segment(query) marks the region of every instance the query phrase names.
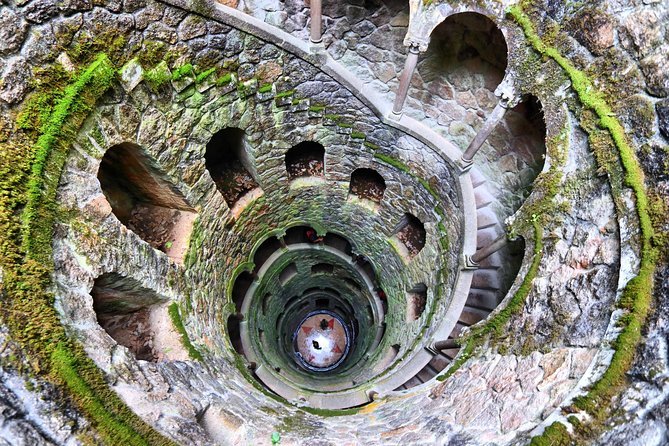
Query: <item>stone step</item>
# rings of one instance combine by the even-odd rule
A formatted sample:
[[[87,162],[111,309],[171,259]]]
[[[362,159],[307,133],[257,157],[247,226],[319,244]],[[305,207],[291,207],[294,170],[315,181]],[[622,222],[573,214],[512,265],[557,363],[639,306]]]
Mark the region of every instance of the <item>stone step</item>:
[[[491,193],[487,189],[483,187],[479,187],[474,189],[476,208],[481,208],[486,206],[492,203],[495,199]]]
[[[451,359],[441,354],[437,354],[432,358],[428,364],[434,369],[440,372],[446,368],[452,361]]]
[[[491,226],[500,225],[498,217],[490,207],[484,207],[477,210],[477,228],[479,229],[486,228]]]
[[[501,281],[499,275],[496,270],[488,269],[480,269],[475,271],[474,272],[471,287],[476,288],[487,290],[498,290],[501,286]]]
[[[483,174],[475,167],[473,167],[470,171],[470,177],[472,184],[473,187],[476,188],[482,185],[486,182],[486,180]]]
[[[470,326],[486,318],[490,313],[489,311],[471,307],[465,306],[459,318],[459,322],[465,325]]]
[[[460,349],[458,348],[454,348],[450,349],[447,349],[441,350],[442,354],[446,357],[448,358],[452,361],[457,355]]]
[[[466,302],[466,306],[474,308],[478,308],[491,311],[495,309],[499,303],[498,298],[498,293],[495,291],[475,288],[471,288],[469,295]]]
[[[499,225],[483,229],[479,229],[477,232],[477,250],[487,247],[491,244],[503,234],[503,230]]]

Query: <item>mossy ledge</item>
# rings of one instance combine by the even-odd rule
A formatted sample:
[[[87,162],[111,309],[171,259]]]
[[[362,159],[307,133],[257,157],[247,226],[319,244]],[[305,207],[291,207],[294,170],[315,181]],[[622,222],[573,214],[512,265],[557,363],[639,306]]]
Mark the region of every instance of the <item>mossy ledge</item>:
[[[3,299],[1,317],[9,328],[11,338],[16,341],[29,361],[33,373],[65,390],[62,404],[75,406],[92,424],[81,433],[83,441],[90,443],[140,445],[166,445],[173,444],[132,412],[108,385],[102,372],[75,341],[66,333],[53,306],[53,297],[49,290],[53,268],[51,243],[57,211],[55,200],[59,180],[72,140],[97,101],[111,86],[117,73],[106,54],[99,54],[87,68],[70,78],[68,83],[49,84],[34,93],[23,110],[38,110],[37,114],[24,115],[22,130],[28,130],[0,143],[0,158],[12,161],[13,173],[0,183],[0,264],[3,274],[1,294]]]
[[[168,306],[168,312],[171,320],[175,328],[181,337],[181,342],[184,347],[188,352],[190,358],[199,361],[203,359],[201,353],[195,348],[191,342],[187,332],[184,326],[180,313],[178,304],[174,302]]]
[[[593,111],[598,119],[598,125],[609,133],[624,170],[624,182],[633,192],[636,202],[636,210],[639,221],[641,240],[640,264],[637,276],[630,280],[623,291],[618,306],[627,312],[618,321],[621,331],[612,346],[615,350],[610,365],[597,382],[592,385],[587,394],[575,398],[574,403],[575,407],[588,413],[592,418],[587,432],[583,429],[578,430],[584,435],[593,435],[604,429],[603,423],[610,414],[610,406],[612,398],[619,393],[626,380],[626,374],[632,365],[636,349],[642,338],[641,331],[650,312],[652,301],[653,283],[658,255],[657,248],[653,245],[654,231],[650,217],[648,199],[645,188],[643,171],[627,139],[623,128],[603,96],[594,86],[591,80],[556,49],[546,44],[536,32],[530,19],[518,5],[508,9],[508,14],[522,29],[529,44],[541,55],[554,60],[565,72],[571,81],[572,87],[584,107]],[[566,428],[559,428],[556,422],[545,430],[543,434],[533,440],[533,444],[564,444]]]

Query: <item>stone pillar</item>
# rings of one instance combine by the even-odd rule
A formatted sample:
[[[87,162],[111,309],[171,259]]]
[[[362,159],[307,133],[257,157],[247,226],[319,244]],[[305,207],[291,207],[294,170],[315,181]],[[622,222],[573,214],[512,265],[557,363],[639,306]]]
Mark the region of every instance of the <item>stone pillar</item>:
[[[322,42],[322,0],[311,0],[310,5],[310,14],[311,18],[310,31],[310,41],[316,44]]]
[[[477,251],[474,255],[470,256],[466,255],[465,258],[465,263],[466,269],[474,269],[478,268],[479,263],[484,260],[491,255],[496,252],[503,248],[508,242],[507,236],[503,234],[496,239],[489,245]]]
[[[406,99],[409,87],[413,73],[417,64],[419,53],[419,47],[412,43],[409,47],[409,53],[405,62],[405,65],[400,78],[400,82],[393,106],[393,113],[396,115],[401,115],[404,103]]]
[[[460,166],[464,172],[469,169],[473,164],[473,158],[497,125],[502,120],[508,109],[516,105],[517,101],[511,96],[503,94],[493,111],[488,117],[482,127],[471,142],[459,160]]]

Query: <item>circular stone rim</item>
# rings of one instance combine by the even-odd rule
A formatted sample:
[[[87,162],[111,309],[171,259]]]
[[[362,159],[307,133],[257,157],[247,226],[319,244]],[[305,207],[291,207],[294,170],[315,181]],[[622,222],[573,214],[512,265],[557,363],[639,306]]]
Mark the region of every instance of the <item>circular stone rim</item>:
[[[347,358],[350,351],[352,341],[349,329],[340,315],[326,309],[316,310],[310,312],[301,320],[293,334],[292,339],[293,349],[294,356],[298,364],[308,370],[320,373],[330,371],[338,367]],[[312,365],[306,361],[296,347],[298,333],[303,324],[310,318],[317,315],[323,315],[325,314],[331,316],[340,323],[344,331],[346,339],[345,348],[340,358],[334,363],[326,367],[317,367]]]

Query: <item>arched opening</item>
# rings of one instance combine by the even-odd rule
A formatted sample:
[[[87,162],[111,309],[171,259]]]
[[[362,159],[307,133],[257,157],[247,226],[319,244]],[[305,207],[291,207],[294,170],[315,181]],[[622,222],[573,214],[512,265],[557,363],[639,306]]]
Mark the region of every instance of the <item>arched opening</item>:
[[[476,102],[495,98],[492,94],[503,78],[507,65],[508,48],[503,34],[492,20],[482,14],[471,12],[450,15],[432,31],[430,38],[430,45],[418,65],[418,71],[426,85],[426,89],[445,101],[455,100],[461,107],[468,108],[484,105]]]
[[[241,340],[240,329],[240,323],[241,321],[237,314],[233,314],[228,317],[227,323],[227,327],[229,338],[234,349],[238,354],[243,355],[244,353]]]
[[[279,281],[284,287],[292,278],[296,276],[298,272],[295,263],[291,263],[284,268],[279,275]]]
[[[349,194],[354,195],[362,199],[366,199],[377,203],[381,203],[386,186],[385,181],[381,175],[375,170],[366,168],[360,168],[352,172],[350,183]]]
[[[248,271],[244,271],[236,278],[232,290],[232,294],[231,296],[235,306],[237,313],[241,312],[242,305],[245,297],[254,280],[254,275]]]
[[[427,288],[425,284],[421,283],[413,287],[407,294],[407,313],[406,318],[407,322],[412,322],[418,320],[422,315],[425,309],[427,301]]]
[[[287,151],[285,157],[286,168],[289,181],[301,177],[313,176],[320,177],[324,177],[324,161],[325,149],[321,144],[310,141],[306,141],[298,144]]]
[[[175,261],[181,262],[188,247],[189,238],[196,215],[193,208],[188,204],[182,194],[170,183],[140,146],[130,143],[121,143],[108,149],[101,161],[98,173],[98,178],[102,191],[119,221],[153,247],[165,253]]]
[[[334,272],[334,266],[331,264],[324,263],[320,263],[312,266],[311,269],[312,274],[333,274]]]
[[[246,194],[259,187],[251,172],[252,168],[251,161],[246,146],[244,130],[230,127],[222,130],[213,135],[206,147],[205,156],[205,165],[218,189],[227,204],[231,209]]]
[[[106,273],[95,280],[91,295],[93,299],[93,308],[96,314],[98,323],[117,343],[129,349],[137,359],[156,362],[159,358],[159,354],[154,350],[154,338],[155,334],[150,321],[152,312],[162,300],[156,293],[143,287],[136,280],[114,273]]]
[[[350,255],[352,251],[352,246],[350,242],[346,238],[339,235],[335,233],[329,232],[324,236],[323,242],[324,244],[333,248],[347,255]]]
[[[425,245],[426,237],[426,232],[423,223],[416,217],[408,213],[404,215],[397,228],[394,235],[406,250],[406,253],[402,252],[403,255],[410,259],[414,257],[422,250]]]
[[[253,260],[255,266],[254,271],[258,271],[267,260],[276,252],[282,249],[283,247],[280,241],[275,237],[270,237],[263,242],[256,250],[254,255]]]
[[[544,167],[546,148],[545,142],[546,136],[546,126],[542,104],[536,96],[530,95],[512,109],[507,111],[502,122],[496,128],[489,138],[490,143],[496,150],[495,155],[499,157],[497,163],[502,174],[502,181],[504,189],[519,191],[508,198],[510,207],[515,211],[529,195],[535,179]]]

